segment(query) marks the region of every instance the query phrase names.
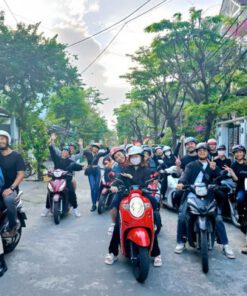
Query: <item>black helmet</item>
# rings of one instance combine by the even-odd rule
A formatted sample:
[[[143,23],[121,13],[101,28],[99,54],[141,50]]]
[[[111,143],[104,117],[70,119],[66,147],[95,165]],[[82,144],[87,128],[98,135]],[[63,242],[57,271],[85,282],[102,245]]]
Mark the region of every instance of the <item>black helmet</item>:
[[[103,158],[103,162],[104,166],[107,162],[111,162],[112,159],[111,159],[110,155],[108,155]]]
[[[203,149],[209,151],[210,151],[208,144],[204,142],[200,142],[202,143],[198,143],[196,147],[196,151],[198,152],[198,150]]]
[[[70,152],[70,149],[68,145],[64,145],[62,148],[62,150],[64,150]]]
[[[241,145],[234,145],[232,148],[232,153],[234,154],[239,151],[243,151],[246,155],[246,149],[243,145],[239,144]]]
[[[226,150],[226,147],[223,143],[221,146],[220,144],[217,148],[217,150]]]
[[[185,145],[191,142],[197,143],[194,137],[187,137],[184,142]]]
[[[144,147],[143,150],[143,152],[147,152],[151,157],[152,154],[152,149],[149,147]]]
[[[68,144],[70,145],[68,146],[74,146],[72,147],[76,148],[76,144],[72,142]]]

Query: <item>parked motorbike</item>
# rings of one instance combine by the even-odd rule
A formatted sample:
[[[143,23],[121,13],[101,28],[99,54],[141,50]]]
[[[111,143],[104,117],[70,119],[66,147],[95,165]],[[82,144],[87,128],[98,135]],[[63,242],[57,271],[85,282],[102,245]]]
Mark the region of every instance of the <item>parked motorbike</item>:
[[[238,221],[239,219],[237,208],[236,195],[236,183],[227,175],[225,175],[225,178],[221,181],[221,185],[224,186],[225,186],[226,190],[224,190],[224,191],[226,195],[226,201],[223,206],[222,211],[222,215],[225,220],[231,221],[234,226],[239,227],[240,225]]]
[[[30,177],[33,173],[33,169],[31,164],[29,160],[25,159],[25,178],[26,178]]]
[[[56,169],[56,170],[48,172],[48,176],[52,178],[51,179],[48,183],[48,196],[50,204],[51,211],[53,214],[55,224],[59,224],[62,217],[63,218],[69,211],[69,205],[66,180],[66,177],[71,176],[72,178],[72,174],[66,171],[60,170],[61,169]]]
[[[104,176],[104,174],[101,179],[100,187],[102,188],[98,202],[98,214],[102,214],[105,211],[109,209],[114,195],[111,191],[110,189],[111,185],[111,182],[106,182]]]
[[[188,195],[187,204],[188,202],[188,217],[187,221],[188,223],[187,227],[188,231],[188,241],[190,246],[197,249],[201,251],[202,266],[203,273],[207,273],[209,269],[208,258],[208,250],[212,250],[214,245],[215,239],[215,219],[217,207],[216,206],[216,202],[214,196],[214,189],[220,187],[212,184],[207,186],[203,183],[199,183],[194,185],[185,186],[187,193],[191,192],[195,194]]]
[[[120,237],[122,254],[129,259],[133,265],[133,272],[135,277],[138,282],[144,282],[148,276],[150,263],[150,257],[149,255],[152,250],[153,246],[155,232],[154,227],[154,215],[151,203],[143,194],[145,191],[151,193],[149,188],[144,189],[137,185],[132,185],[130,189],[123,186],[120,190],[125,192],[128,196],[121,201],[119,210],[120,216]],[[145,184],[147,185],[154,180],[152,179]]]
[[[15,200],[15,202],[17,209],[17,232],[15,236],[13,237],[2,237],[4,251],[6,254],[11,252],[15,249],[19,242],[21,238],[22,234],[22,228],[27,226],[26,225],[25,220],[27,220],[27,217],[25,212],[22,206],[21,196],[23,192],[20,191]],[[8,223],[7,214],[7,210],[5,209],[0,209],[0,235],[1,235],[7,231]]]
[[[177,211],[177,208],[174,202],[174,196],[176,192],[176,187],[178,183],[179,178],[177,174],[177,170],[176,166],[173,166],[161,172],[163,176],[167,178],[167,189],[162,199],[162,201],[163,207],[176,211]]]

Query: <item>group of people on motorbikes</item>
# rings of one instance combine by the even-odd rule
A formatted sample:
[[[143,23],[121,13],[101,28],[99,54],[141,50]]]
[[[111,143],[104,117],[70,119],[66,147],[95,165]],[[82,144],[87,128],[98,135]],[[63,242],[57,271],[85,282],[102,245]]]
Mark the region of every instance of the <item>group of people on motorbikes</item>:
[[[131,144],[102,149],[101,144],[95,143],[84,150],[82,138],[78,141],[79,149],[77,153],[75,143],[63,146],[61,150],[55,145],[56,135],[52,134],[49,140],[49,147],[51,158],[54,164],[53,168],[71,172],[71,176],[67,177],[67,189],[69,202],[76,217],[81,215],[78,208],[76,190],[76,184],[73,178],[73,172],[84,169],[90,185],[92,205],[91,210],[95,212],[101,189],[100,185],[101,173],[99,162],[103,157],[104,173],[111,183],[111,191],[114,195],[111,205],[111,224],[107,232],[111,237],[109,252],[105,258],[105,263],[111,265],[117,260],[118,250],[120,242],[119,229],[119,206],[125,195],[121,189],[122,185],[129,187],[134,184],[145,188],[146,182],[158,172],[160,179],[153,182],[161,182],[161,197],[165,195],[168,186],[166,175],[162,175],[163,171],[174,166],[179,177],[174,201],[179,209],[177,229],[177,244],[175,248],[175,253],[182,253],[185,248],[187,237],[186,215],[187,211],[187,198],[194,194],[190,192],[184,195],[184,186],[199,183],[210,183],[225,171],[236,184],[236,199],[240,225],[246,224],[246,201],[245,178],[241,172],[247,172],[246,149],[241,145],[236,145],[232,148],[233,162],[227,157],[226,146],[217,144],[216,140],[211,139],[206,143],[197,143],[194,137],[187,137],[184,142],[186,153],[181,159],[179,156],[180,142],[174,151],[168,146],[135,145]],[[18,227],[15,200],[19,190],[19,185],[24,178],[25,164],[20,154],[10,148],[11,140],[10,135],[4,131],[0,131],[0,180],[1,189],[0,208],[7,208],[8,229],[1,230],[1,236],[13,237]],[[216,218],[216,232],[217,242],[223,245],[223,251],[227,258],[236,258],[230,246],[225,227],[222,219],[220,210],[225,201],[223,193],[216,190],[215,194],[218,210],[215,214]],[[154,258],[154,267],[162,266],[161,254],[158,241],[158,234],[162,225],[159,212],[159,203],[154,196],[145,191],[144,195],[150,202],[153,208],[155,228],[155,236],[151,254]],[[0,238],[0,277],[4,274],[7,269],[4,259],[2,240]],[[51,206],[47,196],[46,206],[41,215],[47,217]],[[87,158],[87,166],[75,162],[83,156]],[[241,252],[247,255],[247,245]]]

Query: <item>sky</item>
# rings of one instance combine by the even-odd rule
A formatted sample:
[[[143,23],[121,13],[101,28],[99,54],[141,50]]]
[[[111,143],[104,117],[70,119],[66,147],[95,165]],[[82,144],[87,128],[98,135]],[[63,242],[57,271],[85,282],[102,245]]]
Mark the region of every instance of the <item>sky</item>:
[[[120,29],[123,24],[115,27],[111,30],[101,34],[77,45],[68,48],[69,53],[78,57],[77,61],[73,60],[82,74],[82,79],[86,85],[99,89],[103,97],[109,99],[104,105],[100,107],[100,111],[106,117],[109,127],[114,127],[115,120],[113,114],[114,108],[118,107],[125,101],[126,93],[131,90],[131,86],[119,76],[126,74],[132,65],[131,59],[125,54],[133,54],[141,46],[148,46],[155,35],[144,32],[144,28],[150,24],[165,19],[171,18],[176,12],[181,12],[186,19],[190,7],[195,7],[204,11],[204,15],[218,14],[223,0],[168,0],[164,4],[139,18],[127,24],[108,49],[88,70],[84,72],[85,69],[105,47]],[[5,10],[5,18],[8,25],[14,27],[17,22],[34,23],[41,22],[40,28],[48,38],[58,34],[58,40],[69,45],[93,34],[109,26],[125,17],[131,13],[145,2],[145,0],[0,0],[0,10]],[[133,17],[147,10],[161,2],[161,0],[151,0],[140,10],[131,17]]]

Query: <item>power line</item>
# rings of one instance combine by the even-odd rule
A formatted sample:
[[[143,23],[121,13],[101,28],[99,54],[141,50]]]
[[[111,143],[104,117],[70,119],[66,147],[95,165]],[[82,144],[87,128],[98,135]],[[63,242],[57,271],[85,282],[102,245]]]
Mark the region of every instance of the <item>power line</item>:
[[[140,6],[138,7],[132,12],[131,13],[120,20],[109,26],[95,33],[94,34],[84,38],[67,46],[67,48],[74,46],[90,39],[98,35],[111,29],[120,24],[126,20],[142,8],[150,2],[152,0],[149,0],[145,2]]]
[[[236,30],[234,30],[234,31],[231,35],[227,37],[227,39],[225,38],[228,33],[234,25],[238,20],[241,15],[242,15],[245,10],[242,10],[239,14],[234,20],[230,27],[227,30],[221,37],[220,41],[223,41],[221,40],[226,39],[226,41],[235,34]],[[225,42],[223,42],[213,53],[211,57],[209,53],[209,56],[206,58],[210,59],[215,56],[218,51],[227,43]],[[246,19],[241,23],[240,27],[243,24]]]
[[[115,40],[127,24],[128,23],[124,23],[123,25],[114,36],[106,46],[95,58],[82,72],[82,74],[85,72],[98,60],[105,52]]]
[[[114,35],[114,36],[106,46],[96,57],[82,72],[82,74],[86,72],[98,59],[102,56],[115,40],[127,24],[146,14],[156,8],[160,6],[164,3],[168,1],[169,0],[164,0],[159,3],[137,16],[125,22],[118,32]]]
[[[3,1],[8,9],[10,13],[16,22],[17,24],[18,22],[18,21],[15,15],[8,4],[6,0],[3,0]]]

